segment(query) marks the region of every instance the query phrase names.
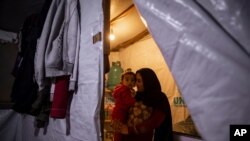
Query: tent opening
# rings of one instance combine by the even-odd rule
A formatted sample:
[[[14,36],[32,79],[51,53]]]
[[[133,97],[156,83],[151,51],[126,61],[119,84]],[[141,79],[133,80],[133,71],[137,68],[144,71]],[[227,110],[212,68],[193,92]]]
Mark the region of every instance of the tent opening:
[[[124,72],[127,68],[131,68],[133,72],[141,68],[147,67],[153,69],[156,73],[159,79],[161,84],[162,90],[167,96],[169,100],[171,108],[173,127],[173,131],[178,134],[191,135],[191,136],[201,138],[197,130],[186,105],[182,97],[181,92],[178,87],[164,58],[161,51],[157,45],[154,39],[148,30],[146,22],[137,10],[133,2],[134,1],[126,1],[122,2],[113,0],[111,0],[110,19],[110,33],[116,38],[110,41],[110,53],[109,57],[110,65],[111,70],[115,63],[118,63]],[[105,92],[104,109],[105,113],[104,130],[104,139],[108,141],[112,139],[113,131],[110,127],[111,117],[112,108],[114,107],[114,99],[112,96],[113,89],[109,87],[108,78],[110,72],[105,75]]]

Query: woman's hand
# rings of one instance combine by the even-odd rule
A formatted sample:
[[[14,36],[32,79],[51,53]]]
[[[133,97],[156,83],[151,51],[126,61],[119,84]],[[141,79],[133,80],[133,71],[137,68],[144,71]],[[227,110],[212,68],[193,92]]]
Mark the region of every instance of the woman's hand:
[[[117,120],[112,121],[112,124],[111,124],[115,132],[118,132],[122,134],[128,134],[128,126],[125,124],[124,124]]]

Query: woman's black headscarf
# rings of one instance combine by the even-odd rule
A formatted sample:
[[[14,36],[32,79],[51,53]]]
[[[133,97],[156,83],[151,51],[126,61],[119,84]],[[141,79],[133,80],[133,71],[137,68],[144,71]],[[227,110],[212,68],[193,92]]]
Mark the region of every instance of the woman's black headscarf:
[[[148,68],[142,68],[136,72],[136,74],[140,74],[142,78],[144,89],[144,91],[142,92],[137,92],[135,99],[138,101],[142,101],[144,104],[153,108],[157,108],[161,110],[166,113],[166,117],[161,125],[155,131],[154,137],[154,141],[173,141],[172,124],[172,119],[170,105],[168,99],[165,94],[161,91],[161,86],[159,81],[155,73],[152,69]]]

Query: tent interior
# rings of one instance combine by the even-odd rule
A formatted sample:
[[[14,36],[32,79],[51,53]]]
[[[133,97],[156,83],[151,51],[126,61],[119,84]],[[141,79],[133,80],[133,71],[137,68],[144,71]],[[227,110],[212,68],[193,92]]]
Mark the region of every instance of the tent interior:
[[[250,1],[230,1],[224,0],[218,1],[212,0],[206,1],[162,0],[155,2],[148,0],[94,0],[90,1],[80,0],[80,5],[84,5],[89,14],[80,15],[93,23],[88,25],[92,31],[96,26],[94,22],[98,21],[103,26],[98,16],[103,14],[103,1],[108,2],[110,11],[108,25],[109,31],[102,30],[108,34],[102,34],[105,36],[113,34],[113,39],[109,36],[108,45],[108,51],[109,71],[113,71],[115,63],[124,70],[130,68],[134,71],[146,67],[153,69],[160,81],[162,90],[167,96],[170,103],[175,141],[199,141],[203,140],[214,141],[229,140],[229,125],[234,124],[250,124],[250,116],[245,112],[249,110],[249,83],[250,77],[249,73],[250,67],[249,61],[250,47],[250,31],[248,26],[250,22],[248,6],[250,6]],[[33,125],[34,117],[29,115],[22,115],[11,110],[12,105],[10,95],[14,78],[11,74],[18,50],[18,34],[26,18],[32,13],[39,12],[46,0],[38,0],[34,1],[28,0],[0,0],[0,58],[1,74],[0,89],[1,94],[0,103],[0,128],[0,138],[18,141],[24,139],[44,141],[46,140],[99,141],[101,135],[105,141],[111,141],[113,137],[113,132],[110,128],[110,113],[114,105],[114,101],[112,97],[112,89],[109,85],[109,72],[103,74],[103,63],[90,65],[93,69],[89,68],[88,55],[84,53],[80,63],[79,71],[89,71],[98,70],[87,83],[92,82],[93,78],[102,83],[89,84],[80,88],[80,92],[73,96],[72,104],[71,129],[68,133],[68,119],[50,119],[48,129],[41,130],[35,129]],[[85,49],[94,55],[102,54],[104,50],[97,50]],[[96,94],[91,97],[79,95],[85,91]],[[92,36],[91,31],[80,36]],[[95,102],[88,101],[87,98],[95,98]],[[95,116],[86,115],[85,113],[91,114],[92,110]],[[101,119],[101,129],[97,119]],[[97,102],[104,101],[102,106]],[[94,68],[99,64],[102,68]],[[80,76],[88,79],[88,76]],[[98,113],[103,114],[99,118]],[[87,42],[82,41],[84,46]],[[104,60],[101,56],[100,62]],[[86,103],[93,104],[87,106]],[[23,131],[24,127],[28,131]],[[108,39],[104,36],[103,40]]]
[[[173,119],[173,128],[176,133],[181,133],[192,136],[195,138],[201,138],[197,131],[195,125],[192,120],[189,112],[187,107],[184,102],[177,85],[165,60],[160,50],[155,41],[147,29],[147,25],[145,21],[136,8],[132,0],[120,1],[115,0],[111,0],[110,15],[110,34],[113,34],[114,39],[110,39],[110,53],[109,57],[111,70],[113,66],[115,70],[115,63],[120,62],[121,67],[124,71],[130,67],[134,72],[139,69],[147,67],[153,69],[156,73],[161,83],[162,90],[167,96],[170,102]],[[105,106],[107,109],[113,106],[111,100],[107,100]],[[109,79],[108,74],[106,74],[106,81],[110,80]],[[106,87],[109,87],[109,83],[105,81]],[[107,94],[111,94],[108,91]],[[107,96],[108,98],[111,96]]]

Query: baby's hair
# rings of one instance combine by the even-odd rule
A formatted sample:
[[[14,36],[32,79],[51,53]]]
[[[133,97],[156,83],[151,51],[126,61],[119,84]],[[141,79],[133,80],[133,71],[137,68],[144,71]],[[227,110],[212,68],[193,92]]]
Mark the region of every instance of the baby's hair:
[[[135,77],[136,76],[134,72],[133,73],[131,68],[128,68],[128,70],[127,68],[123,74],[122,73],[121,80],[123,80],[125,75],[131,75]]]

